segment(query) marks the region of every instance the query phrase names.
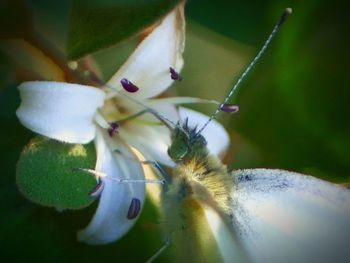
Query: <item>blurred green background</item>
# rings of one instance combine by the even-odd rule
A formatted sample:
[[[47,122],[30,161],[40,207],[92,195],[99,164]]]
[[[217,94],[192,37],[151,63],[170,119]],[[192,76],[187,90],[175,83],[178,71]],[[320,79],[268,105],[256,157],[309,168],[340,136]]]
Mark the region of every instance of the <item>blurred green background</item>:
[[[233,101],[241,107],[239,113],[231,116],[222,115],[218,118],[229,130],[232,142],[226,161],[233,168],[250,168],[259,167],[280,168],[309,174],[338,183],[348,183],[350,179],[350,141],[349,100],[350,96],[349,81],[349,19],[346,2],[334,1],[229,1],[191,0],[186,7],[188,26],[183,81],[175,84],[167,93],[171,95],[183,95],[222,100],[234,81],[263,43],[284,8],[288,6],[293,7],[294,12],[262,59],[244,82]],[[98,247],[86,246],[75,241],[75,231],[87,224],[96,206],[76,212],[59,213],[53,210],[39,207],[25,200],[19,193],[15,185],[15,166],[22,148],[34,135],[20,125],[14,113],[20,102],[16,87],[24,74],[18,74],[16,66],[27,61],[15,61],[1,49],[0,54],[0,112],[1,160],[2,174],[0,178],[1,213],[0,218],[0,239],[2,258],[12,262],[70,262],[79,261],[92,262],[112,259],[116,262],[143,262],[161,246],[162,237],[158,230],[144,226],[157,221],[157,214],[148,204],[135,228],[121,240],[110,245]],[[17,16],[7,15],[12,13],[2,7],[1,36],[5,37],[17,32],[25,22],[27,12],[34,16],[36,29],[62,50],[66,42],[69,23],[70,1],[27,1],[28,11],[18,9]],[[136,45],[137,37],[132,37],[112,48],[98,52],[94,56],[106,80],[113,74]],[[211,106],[192,106],[206,113],[210,113],[215,109]],[[113,1],[117,5],[125,5],[127,1]],[[137,0],[135,6],[143,1]]]

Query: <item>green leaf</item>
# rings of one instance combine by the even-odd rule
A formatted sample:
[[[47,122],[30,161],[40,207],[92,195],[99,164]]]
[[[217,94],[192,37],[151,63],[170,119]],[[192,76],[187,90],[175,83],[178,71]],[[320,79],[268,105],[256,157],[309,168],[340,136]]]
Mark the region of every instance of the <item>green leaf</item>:
[[[154,0],[144,1],[140,0],[126,1],[107,1],[89,1],[89,3],[82,1],[75,1],[73,5],[70,20],[67,48],[68,57],[71,59],[77,59],[85,55],[110,46],[119,42],[139,32],[145,27],[150,25],[170,11],[180,0]]]
[[[92,176],[82,172],[73,171],[74,168],[84,168],[93,169],[96,162],[96,156],[93,144],[84,145],[76,144],[67,144],[45,138],[40,136],[32,139],[22,152],[17,167],[17,184],[23,195],[33,202],[45,206],[54,207],[60,210],[65,209],[77,209],[85,207],[91,204],[95,200],[89,194],[96,184],[96,180]]]

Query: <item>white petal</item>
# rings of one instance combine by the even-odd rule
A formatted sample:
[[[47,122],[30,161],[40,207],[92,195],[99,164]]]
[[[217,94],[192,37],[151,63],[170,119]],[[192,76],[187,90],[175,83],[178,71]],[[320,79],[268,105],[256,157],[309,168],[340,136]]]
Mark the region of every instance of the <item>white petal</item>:
[[[165,165],[173,167],[175,164],[168,155],[167,151],[171,141],[170,139],[171,135],[169,129],[160,123],[158,119],[149,113],[142,115],[142,120],[161,124],[159,125],[149,125],[135,122],[130,125],[120,128],[120,136],[126,141],[137,149],[149,160],[153,160]],[[176,123],[180,117],[174,105],[167,103],[162,103],[162,99],[156,100],[148,101],[144,102],[158,112],[161,115],[175,122]]]
[[[230,141],[229,136],[225,129],[221,124],[214,120],[209,123],[209,124],[206,128],[201,134],[206,138],[208,145],[209,150],[212,154],[217,155],[224,153],[229,145]],[[195,127],[196,125],[200,128],[207,121],[209,117],[201,113],[185,108],[180,107],[179,110],[181,120],[185,120],[185,118],[188,118],[188,122],[190,126]]]
[[[135,124],[126,129],[120,129],[120,136],[130,144],[137,149],[149,160],[154,160],[168,166],[174,166],[174,162],[170,158],[167,153],[167,150],[170,144],[170,134],[169,129],[163,126],[159,126],[139,125]]]
[[[100,198],[97,210],[90,224],[83,230],[78,233],[78,240],[92,245],[103,244],[112,242],[120,238],[129,231],[136,221],[136,219],[127,219],[128,211],[133,198],[138,198],[143,206],[145,195],[145,185],[142,183],[119,183],[104,177],[104,189]],[[96,139],[97,157],[96,170],[104,173],[109,177],[121,179],[144,179],[143,171],[138,161],[130,160],[130,156],[134,157],[133,153],[124,146],[118,143],[118,149],[125,154],[118,154],[117,158],[111,151],[104,139],[102,134],[98,131]],[[112,143],[109,139],[108,143]]]
[[[232,192],[233,204],[234,225],[239,235],[243,245],[253,262],[343,262],[348,261],[350,254],[349,246],[350,240],[350,191],[333,184],[308,176],[280,170],[256,169],[237,171],[233,172],[235,187]]]
[[[180,116],[178,110],[177,111],[176,101],[180,100],[184,103],[189,102],[187,103],[192,103],[189,101],[193,101],[193,98],[189,98],[175,97],[173,102],[169,101],[174,98],[170,98],[156,99],[145,100],[144,103],[147,106],[153,109],[162,117],[166,118],[171,121],[175,124],[178,122]],[[153,114],[144,114],[143,118],[149,120],[160,122]]]
[[[21,104],[16,113],[21,123],[29,129],[37,133],[51,138],[70,143],[88,143],[95,137],[95,126],[93,122],[93,117],[97,109],[103,105],[105,93],[97,88],[82,85],[59,82],[47,81],[32,81],[22,83],[18,88],[20,92]]]
[[[112,87],[121,90],[120,80],[126,78],[141,89],[133,96],[140,98],[146,98],[153,97],[161,93],[171,85],[173,81],[170,76],[169,67],[173,67],[178,73],[183,65],[183,60],[182,55],[184,48],[184,34],[185,26],[183,10],[183,4],[180,4],[179,7],[166,16],[159,26],[154,29],[140,44],[126,62],[110,80],[105,86]]]

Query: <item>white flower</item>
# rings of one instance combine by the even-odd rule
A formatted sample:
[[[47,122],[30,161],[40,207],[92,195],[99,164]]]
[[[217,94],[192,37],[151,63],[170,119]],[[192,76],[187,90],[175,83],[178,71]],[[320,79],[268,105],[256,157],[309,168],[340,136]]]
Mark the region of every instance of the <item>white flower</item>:
[[[172,84],[173,80],[169,72],[169,66],[179,73],[183,65],[182,53],[184,48],[184,26],[183,5],[180,5],[165,18],[140,44],[126,62],[106,84],[104,89],[83,85],[49,81],[35,81],[22,83],[19,87],[21,99],[21,104],[17,111],[17,115],[20,121],[24,126],[37,133],[63,142],[84,144],[94,140],[97,153],[97,161],[95,170],[108,177],[102,178],[104,185],[97,210],[91,222],[84,230],[80,231],[78,236],[79,240],[91,244],[103,244],[117,240],[122,236],[133,226],[139,213],[137,210],[134,218],[127,219],[129,209],[134,205],[133,200],[139,200],[142,208],[145,197],[145,185],[140,183],[129,184],[116,182],[110,179],[144,179],[142,167],[130,157],[134,156],[129,146],[133,146],[141,152],[146,158],[168,165],[173,165],[166,151],[170,143],[170,137],[169,130],[162,125],[155,125],[156,118],[149,114],[144,114],[140,118],[131,120],[122,124],[114,135],[109,134],[110,122],[119,120],[136,113],[143,109],[140,105],[122,96],[123,90],[120,82],[124,77],[138,87],[140,91],[129,95],[175,122],[186,117],[200,124],[207,120],[207,116],[184,108],[176,111],[175,104],[182,103],[196,102],[201,100],[190,98],[151,99],[164,91]],[[203,134],[208,139],[208,147],[213,154],[218,154],[224,151],[229,143],[229,138],[224,128],[218,122],[212,122]],[[124,154],[115,154],[115,148]]]

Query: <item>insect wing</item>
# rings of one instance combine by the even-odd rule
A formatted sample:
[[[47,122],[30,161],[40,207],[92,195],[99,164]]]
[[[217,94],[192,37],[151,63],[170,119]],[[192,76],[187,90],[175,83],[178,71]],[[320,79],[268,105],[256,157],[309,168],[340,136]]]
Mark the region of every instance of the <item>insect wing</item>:
[[[173,206],[173,211],[167,210],[166,214],[167,218],[164,224],[174,224],[171,232],[171,245],[167,252],[167,262],[189,262],[193,263],[230,262],[248,262],[246,255],[242,252],[240,244],[235,240],[230,227],[216,210],[206,204],[196,199],[190,197],[178,204],[178,207]],[[169,233],[169,227],[164,233]],[[171,219],[175,219],[175,222],[171,222]],[[181,213],[175,210],[181,210]]]
[[[233,206],[233,224],[239,239],[250,258],[254,262],[346,262],[350,257],[349,243],[350,239],[350,191],[346,189],[313,177],[281,170],[257,169],[239,170],[232,173],[235,185],[232,192]]]

